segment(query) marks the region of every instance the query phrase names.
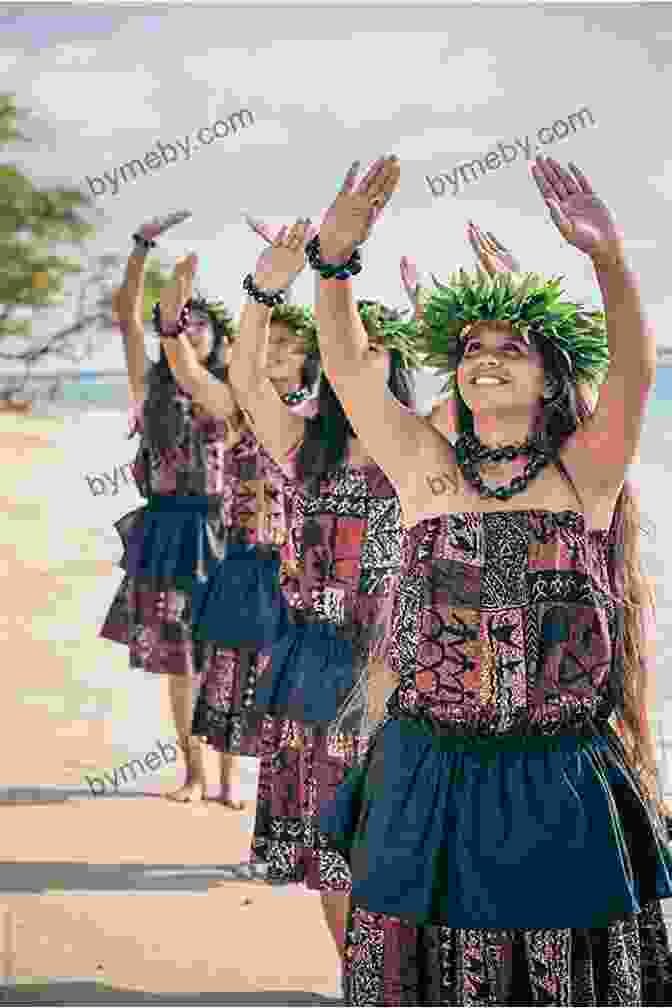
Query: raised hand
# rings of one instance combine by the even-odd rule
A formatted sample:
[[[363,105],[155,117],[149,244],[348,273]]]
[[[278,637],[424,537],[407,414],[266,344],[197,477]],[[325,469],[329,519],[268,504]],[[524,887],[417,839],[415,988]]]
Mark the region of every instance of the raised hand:
[[[243,216],[246,222],[252,231],[264,239],[267,243],[272,245],[275,239],[269,226],[245,213]]]
[[[480,266],[492,277],[499,273],[513,272],[520,273],[520,265],[509,250],[498,241],[492,232],[485,233],[470,220],[467,227],[467,236]]]
[[[416,265],[405,256],[400,259],[400,269],[402,282],[408,298],[414,310],[414,318],[419,321],[422,317],[423,311],[419,296],[422,288],[420,277]]]
[[[308,219],[299,218],[289,230],[286,225],[280,229],[274,239],[270,239],[270,233],[265,225],[261,225],[267,233],[262,235],[266,241],[272,240],[272,244],[263,250],[259,257],[255,268],[254,283],[259,289],[268,291],[285,290],[293,284],[306,265],[305,246],[315,234],[316,230]],[[256,233],[263,233],[255,228]]]
[[[197,257],[194,253],[176,262],[171,283],[162,289],[160,295],[161,323],[162,334],[161,343],[170,368],[177,382],[184,388],[188,388],[189,383],[199,366],[197,355],[185,331],[174,337],[172,330],[183,306],[192,297],[193,281],[197,266]]]
[[[570,162],[571,174],[552,158],[542,158],[540,154],[530,169],[540,193],[549,209],[551,217],[562,236],[572,245],[590,257],[596,265],[623,259],[623,239],[610,212],[603,201],[596,195],[588,179],[574,164]]]
[[[181,223],[193,215],[188,211],[178,211],[170,214],[155,218],[141,226],[137,233],[147,240],[153,240],[175,225]]]
[[[162,337],[170,338],[172,335],[171,331],[177,321],[182,308],[192,296],[193,288],[193,282],[198,262],[197,254],[191,253],[190,255],[176,262],[171,282],[161,290],[160,301]]]
[[[373,227],[398,185],[400,177],[400,164],[395,156],[378,158],[355,188],[360,162],[356,161],[352,164],[345,178],[343,185],[336,198],[326,212],[321,224],[319,236],[322,261],[332,264],[340,264],[348,260],[356,248],[368,238]]]

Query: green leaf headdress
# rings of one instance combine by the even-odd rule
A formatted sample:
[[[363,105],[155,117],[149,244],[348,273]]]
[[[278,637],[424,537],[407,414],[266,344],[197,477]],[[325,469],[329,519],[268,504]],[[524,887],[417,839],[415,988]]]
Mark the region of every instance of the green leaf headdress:
[[[407,312],[390,311],[378,302],[359,304],[358,311],[368,336],[372,342],[390,351],[395,350],[399,353],[403,368],[412,369],[421,367],[423,363],[423,352],[419,344],[422,338],[420,326],[415,320],[402,318]]]
[[[199,311],[207,314],[213,324],[215,324],[221,328],[224,341],[230,343],[234,338],[237,332],[237,328],[234,318],[225,306],[223,302],[215,301],[209,301],[201,296],[197,296],[191,299],[191,306],[192,310]]]
[[[299,337],[303,338],[306,354],[319,353],[317,334],[317,325],[312,310],[305,306],[297,305],[281,304],[273,307],[270,322],[281,322],[287,324]]]
[[[471,325],[478,321],[508,322],[525,335],[538,333],[551,342],[563,353],[569,365],[574,383],[583,382],[599,385],[605,378],[609,363],[609,355],[605,315],[600,311],[592,311],[577,303],[562,300],[562,276],[548,281],[537,274],[499,273],[493,278],[479,269],[473,277],[462,270],[450,277],[447,284],[441,284],[432,273],[436,289],[423,298],[424,310],[422,328],[426,365],[449,375],[444,390],[454,392],[456,368],[461,355],[461,346]]]
[[[404,367],[411,368],[422,366],[422,355],[416,346],[421,337],[418,325],[415,321],[404,320],[400,312],[391,312],[382,305],[376,302],[359,305],[358,311],[370,340],[389,350],[398,349]],[[318,328],[313,312],[307,307],[296,305],[278,305],[272,309],[271,322],[285,322],[298,334],[304,337],[307,353],[319,353]]]

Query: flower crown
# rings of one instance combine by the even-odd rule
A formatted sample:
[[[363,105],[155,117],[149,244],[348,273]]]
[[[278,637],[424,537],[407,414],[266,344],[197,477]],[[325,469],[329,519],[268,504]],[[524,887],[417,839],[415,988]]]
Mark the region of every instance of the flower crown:
[[[493,279],[478,268],[475,276],[470,276],[463,269],[449,278],[448,284],[441,284],[432,273],[436,289],[423,297],[422,340],[425,352],[424,364],[449,375],[443,390],[454,391],[456,369],[461,356],[461,347],[468,331],[474,323],[488,320],[509,323],[524,335],[539,335],[554,344],[566,358],[574,381],[599,385],[605,378],[609,363],[609,354],[605,314],[600,311],[592,311],[577,303],[561,300],[563,292],[560,277],[547,281],[537,274],[498,273]]]

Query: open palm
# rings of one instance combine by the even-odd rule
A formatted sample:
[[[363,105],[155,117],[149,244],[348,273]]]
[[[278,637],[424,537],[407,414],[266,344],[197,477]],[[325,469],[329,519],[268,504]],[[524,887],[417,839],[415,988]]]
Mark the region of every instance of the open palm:
[[[467,227],[467,237],[476,255],[478,263],[491,277],[495,276],[499,273],[520,272],[520,265],[511,252],[499,242],[492,232],[485,233],[470,220]]]
[[[572,175],[551,158],[542,159],[540,155],[531,169],[535,182],[551,213],[551,217],[564,238],[572,245],[594,260],[606,259],[622,251],[622,237],[607,206],[596,194],[587,178],[574,164],[570,163]]]
[[[269,290],[284,290],[291,286],[306,266],[305,245],[316,232],[309,219],[299,218],[289,231],[286,225],[282,227],[269,247],[265,248],[259,256],[255,269],[255,282],[258,287]],[[271,237],[256,229],[268,242]]]
[[[176,262],[171,282],[162,289],[160,295],[161,325],[163,334],[176,323],[180,313],[185,304],[192,297],[193,283],[198,261],[194,253]]]
[[[329,263],[341,263],[349,259],[355,249],[368,238],[375,223],[397,187],[400,176],[400,166],[395,156],[379,158],[369,169],[365,176],[357,183],[360,161],[353,162],[347,173],[341,189],[323,217],[319,234],[320,247],[323,261]]]

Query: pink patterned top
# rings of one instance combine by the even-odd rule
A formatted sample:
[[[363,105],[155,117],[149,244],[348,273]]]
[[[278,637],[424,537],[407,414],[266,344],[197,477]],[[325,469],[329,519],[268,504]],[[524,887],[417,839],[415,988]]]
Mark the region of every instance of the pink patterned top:
[[[283,547],[288,539],[287,516],[288,477],[273,461],[249,429],[244,429],[237,442],[231,447],[230,425],[207,414],[189,395],[178,389],[175,398],[175,407],[183,411],[185,433],[178,444],[163,452],[153,452],[144,434],[143,413],[135,408],[132,412],[131,436],[140,433],[141,441],[136,458],[131,468],[139,493],[147,498],[153,494],[199,494],[220,496],[219,519],[225,528],[247,528],[250,543],[273,543]],[[316,399],[312,398],[287,409],[299,415],[310,415],[316,411]]]

